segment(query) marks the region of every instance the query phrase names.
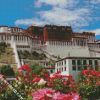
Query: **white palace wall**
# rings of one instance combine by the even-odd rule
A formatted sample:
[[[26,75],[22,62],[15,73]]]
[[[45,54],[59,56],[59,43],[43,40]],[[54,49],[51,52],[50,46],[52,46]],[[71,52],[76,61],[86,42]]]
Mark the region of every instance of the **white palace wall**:
[[[90,55],[89,51],[88,46],[84,46],[70,45],[71,44],[67,45],[63,46],[65,45],[50,45],[50,44],[48,41],[44,47],[42,47],[43,50],[53,55],[53,54],[57,56],[59,55],[61,57],[65,57],[69,56],[76,57],[74,56],[79,57],[90,57]]]

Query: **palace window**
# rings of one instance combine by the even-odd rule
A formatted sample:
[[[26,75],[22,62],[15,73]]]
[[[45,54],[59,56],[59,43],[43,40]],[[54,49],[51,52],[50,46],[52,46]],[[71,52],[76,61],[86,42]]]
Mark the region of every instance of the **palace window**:
[[[63,73],[63,69],[62,67],[62,71]]]
[[[6,37],[5,35],[5,39],[6,41]]]
[[[80,65],[80,60],[77,60],[77,65]]]
[[[76,64],[75,60],[72,60],[72,65],[76,65]]]
[[[66,65],[66,60],[64,61],[65,63]]]
[[[75,71],[76,71],[76,66],[72,66],[72,70]]]
[[[96,59],[95,61],[95,65],[98,65],[98,61]]]
[[[83,65],[86,65],[86,60],[83,60]]]
[[[62,60],[62,64],[63,66],[63,62]]]
[[[46,66],[48,66],[48,63],[46,63]]]
[[[87,70],[87,66],[84,66],[84,70]]]
[[[64,68],[66,72],[66,67],[64,67]]]
[[[98,70],[98,61],[96,60],[94,61],[95,65],[95,70]]]
[[[17,39],[18,35],[17,37],[16,35],[16,41]]]
[[[92,65],[92,60],[89,60],[89,65]]]
[[[80,71],[81,70],[81,66],[78,66],[78,71]]]

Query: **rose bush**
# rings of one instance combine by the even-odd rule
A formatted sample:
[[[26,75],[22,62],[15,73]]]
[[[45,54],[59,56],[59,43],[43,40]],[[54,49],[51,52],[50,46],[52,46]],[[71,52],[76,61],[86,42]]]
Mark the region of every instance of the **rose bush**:
[[[87,66],[88,68],[87,70],[84,70],[81,72],[82,78],[83,79],[79,79],[78,83],[77,87],[78,85],[78,91],[79,95],[83,97],[84,98],[90,98],[92,100],[94,97],[95,100],[99,98],[100,98],[100,71],[92,70],[89,69],[89,66],[90,65]]]
[[[82,78],[83,79],[79,79],[78,83],[75,82],[72,76],[72,75],[67,76],[65,75],[61,75],[61,72],[59,71],[56,73],[51,77],[50,76],[45,70],[42,72],[38,74],[39,73],[34,73],[32,76],[32,78],[30,78],[31,69],[30,66],[26,65],[22,66],[17,70],[19,70],[19,74],[16,78],[15,82],[13,82],[12,86],[24,99],[25,100],[82,100],[86,100],[86,98],[92,100],[95,95],[95,97],[94,99],[100,98],[99,94],[100,92],[100,71],[90,70],[88,65],[88,70],[84,70],[81,72]],[[1,79],[4,78],[6,80],[6,77],[4,75],[0,75],[1,81],[0,82],[0,98],[3,100],[20,100],[20,99],[10,88],[10,86],[8,86],[4,83],[7,81],[2,80]]]
[[[50,89],[43,89],[36,91],[32,94],[34,98],[31,100],[81,100],[81,97],[76,93],[70,92],[72,93],[66,94],[61,94],[60,92],[54,93],[55,92],[51,89],[53,88],[48,88]]]

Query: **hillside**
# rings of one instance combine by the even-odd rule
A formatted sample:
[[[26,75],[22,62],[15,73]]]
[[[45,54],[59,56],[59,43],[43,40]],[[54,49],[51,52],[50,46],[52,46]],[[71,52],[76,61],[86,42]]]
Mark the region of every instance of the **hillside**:
[[[0,45],[0,62],[11,63],[15,63],[15,59],[13,51],[13,48],[11,48],[9,42],[7,45],[5,42],[1,42]]]
[[[35,51],[30,52],[26,50],[22,51],[23,50],[18,50],[19,59],[24,59],[37,60],[46,60],[46,55],[44,53],[40,54]]]

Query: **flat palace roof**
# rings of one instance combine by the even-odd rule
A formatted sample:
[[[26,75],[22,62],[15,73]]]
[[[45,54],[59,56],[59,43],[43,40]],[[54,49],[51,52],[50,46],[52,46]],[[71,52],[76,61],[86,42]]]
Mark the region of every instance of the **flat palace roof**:
[[[57,62],[67,59],[100,59],[100,57],[66,57],[61,59],[56,61]]]

